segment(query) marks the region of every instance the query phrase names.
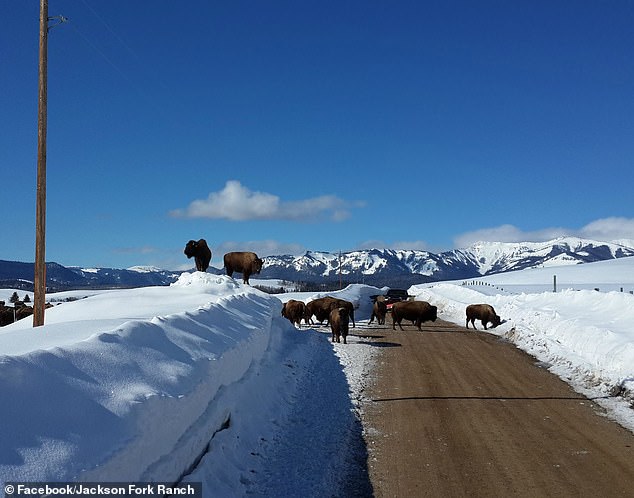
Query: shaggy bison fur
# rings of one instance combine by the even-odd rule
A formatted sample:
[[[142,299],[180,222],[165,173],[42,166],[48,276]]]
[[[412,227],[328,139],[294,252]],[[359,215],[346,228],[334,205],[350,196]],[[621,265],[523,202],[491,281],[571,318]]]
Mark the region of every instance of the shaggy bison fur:
[[[254,252],[230,252],[224,255],[224,266],[226,270],[226,274],[231,277],[234,272],[242,273],[243,277],[243,283],[249,284],[249,277],[253,274],[259,274],[263,266],[263,260],[258,257]]]
[[[281,314],[286,318],[292,323],[297,325],[297,326],[301,327],[301,321],[305,314],[305,310],[306,306],[304,302],[296,300],[291,299],[283,304],[282,310]]]
[[[466,306],[466,328],[469,328],[469,321],[476,330],[475,321],[476,319],[480,319],[485,331],[487,329],[487,323],[491,323],[493,328],[501,324],[501,319],[495,312],[494,308],[490,305],[486,304],[474,304]]]
[[[205,272],[209,266],[212,257],[212,253],[205,239],[201,239],[197,241],[191,240],[185,245],[184,253],[187,257],[189,259],[193,257],[195,258],[196,269],[199,271]]]
[[[395,331],[395,326],[397,323],[402,331],[403,329],[401,323],[402,319],[412,320],[420,331],[421,329],[421,324],[426,321],[435,321],[437,318],[437,307],[431,305],[425,301],[402,301],[393,304],[392,311],[393,328]]]
[[[329,320],[332,333],[332,342],[340,343],[342,336],[344,344],[347,344],[347,338],[349,327],[349,317],[348,310],[342,306],[331,310],[329,316]]]
[[[348,314],[355,328],[354,311],[354,307],[352,303],[342,299],[327,296],[325,297],[316,299],[306,304],[306,310],[305,319],[306,323],[312,323],[312,317],[315,316],[320,325],[324,320],[328,320],[331,311],[336,308],[342,307],[348,310]]]

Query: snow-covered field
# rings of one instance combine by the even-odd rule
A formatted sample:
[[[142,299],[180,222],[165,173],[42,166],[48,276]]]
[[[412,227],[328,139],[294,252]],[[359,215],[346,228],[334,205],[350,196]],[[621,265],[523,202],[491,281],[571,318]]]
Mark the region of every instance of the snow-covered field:
[[[230,278],[196,272],[183,274],[172,286],[96,292],[76,291],[49,296],[59,301],[69,297],[82,299],[57,305],[46,312],[46,325],[33,330],[30,318],[0,329],[0,428],[0,481],[67,481],[202,482],[204,496],[343,496],[367,486],[362,428],[358,417],[366,380],[371,374],[378,350],[358,336],[349,337],[349,344],[332,344],[325,330],[297,329],[280,316],[282,302],[291,298],[309,300],[316,294],[267,295]],[[464,306],[476,302],[491,303],[506,322],[490,332],[507,337],[588,396],[607,407],[612,417],[634,431],[634,295],[634,257],[614,261],[542,270],[530,270],[478,279],[478,285],[456,282],[411,287],[410,293],[439,306],[440,318],[464,325]],[[370,318],[370,296],[380,290],[365,285],[354,285],[336,293],[359,307],[355,314],[358,321]],[[552,293],[552,274],[558,274],[558,293]],[[8,301],[13,289],[0,290],[0,299]],[[606,291],[608,283],[626,291]],[[603,290],[569,290],[565,287]]]

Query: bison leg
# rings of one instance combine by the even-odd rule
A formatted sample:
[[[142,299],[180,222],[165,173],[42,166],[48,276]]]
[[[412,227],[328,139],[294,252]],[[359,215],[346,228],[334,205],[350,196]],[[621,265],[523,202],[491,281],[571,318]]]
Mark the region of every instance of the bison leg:
[[[487,330],[487,320],[481,320],[481,322],[484,328],[484,330]]]

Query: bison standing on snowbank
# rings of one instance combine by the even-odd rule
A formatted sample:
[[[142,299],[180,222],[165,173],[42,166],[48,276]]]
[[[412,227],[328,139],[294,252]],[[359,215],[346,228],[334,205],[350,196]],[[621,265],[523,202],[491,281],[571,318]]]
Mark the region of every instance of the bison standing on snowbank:
[[[496,314],[494,309],[491,305],[485,304],[475,304],[473,305],[468,305],[466,309],[466,328],[469,328],[469,321],[476,330],[475,321],[476,319],[480,319],[485,331],[487,329],[487,323],[490,322],[493,328],[501,324],[501,318]]]
[[[347,337],[349,329],[349,317],[348,310],[343,307],[339,307],[332,310],[329,315],[329,320],[332,333],[332,342],[340,343],[342,336],[344,344],[347,344]]]
[[[184,253],[188,259],[194,257],[197,271],[205,272],[209,266],[212,257],[212,253],[205,239],[201,239],[197,241],[191,240],[185,245]]]
[[[259,274],[263,266],[263,260],[259,258],[254,252],[230,252],[224,255],[224,266],[226,270],[226,274],[231,277],[234,272],[242,273],[243,277],[243,283],[248,284],[250,275],[255,274]]]
[[[401,323],[402,319],[414,321],[419,331],[421,329],[421,324],[426,321],[435,321],[437,318],[437,307],[431,305],[425,301],[402,301],[393,304],[392,311],[393,328],[395,331],[395,326],[397,322],[401,330],[403,330]]]
[[[291,322],[301,328],[301,321],[305,314],[305,302],[291,299],[283,304],[283,306],[281,314]]]

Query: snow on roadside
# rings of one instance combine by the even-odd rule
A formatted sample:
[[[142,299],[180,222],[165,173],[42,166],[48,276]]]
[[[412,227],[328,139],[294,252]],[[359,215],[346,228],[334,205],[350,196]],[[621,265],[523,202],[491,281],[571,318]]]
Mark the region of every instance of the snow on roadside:
[[[148,480],[173,481],[179,479],[187,462],[202,452],[212,433],[223,425],[230,411],[226,406],[210,403],[220,392],[240,383],[248,370],[262,358],[270,343],[273,329],[279,334],[285,326],[280,317],[280,300],[255,291],[241,289],[230,278],[184,274],[178,284],[171,287],[142,289],[100,295],[50,310],[50,325],[26,331],[17,323],[0,332],[0,398],[13,401],[4,405],[1,416],[3,435],[0,454],[0,476],[7,480],[109,480],[114,476],[121,481]],[[9,357],[6,345],[15,348],[19,338],[33,339],[41,335],[40,342]],[[55,315],[74,316],[78,311],[74,306],[81,306],[94,320],[67,321]],[[63,345],[48,342],[65,327]],[[169,307],[171,314],[151,313],[152,306],[159,310]]]

